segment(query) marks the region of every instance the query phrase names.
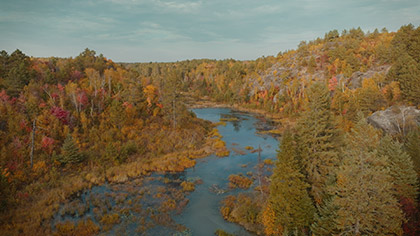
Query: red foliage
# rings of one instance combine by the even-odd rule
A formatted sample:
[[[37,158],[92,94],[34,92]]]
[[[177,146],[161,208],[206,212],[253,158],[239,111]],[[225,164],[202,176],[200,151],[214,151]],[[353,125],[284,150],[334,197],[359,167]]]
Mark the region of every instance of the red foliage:
[[[76,80],[76,81],[82,78],[83,77],[83,73],[79,72],[81,71],[76,70],[71,73],[71,78],[72,80]]]
[[[123,106],[127,108],[131,108],[134,106],[132,104],[128,102],[124,102],[123,105]]]
[[[82,91],[78,93],[77,96],[77,102],[78,102],[84,106],[86,106],[86,105],[88,102],[88,98],[86,94],[86,92]]]
[[[330,91],[335,91],[336,88],[338,84],[338,83],[337,79],[334,75],[329,81],[328,87]]]
[[[57,84],[57,88],[61,91],[59,92],[63,92],[64,90],[64,86],[60,85],[62,84]]]
[[[11,160],[7,162],[6,167],[9,171],[14,172],[17,168],[18,164],[16,160]]]
[[[51,109],[51,114],[52,114],[57,118],[64,124],[68,124],[69,112],[61,108],[56,106]]]
[[[8,102],[10,97],[9,97],[4,89],[0,92],[0,100],[2,100],[4,102]]]
[[[56,93],[52,93],[51,96],[54,100],[55,99],[59,97],[60,96]]]
[[[401,197],[400,201],[402,208],[407,220],[408,221],[403,224],[403,227],[404,235],[408,235],[413,236],[418,235],[417,232],[420,232],[420,220],[419,216],[420,213],[416,206],[416,204],[415,200],[408,198]]]
[[[42,149],[44,149],[47,153],[51,154],[55,140],[46,136],[43,136],[41,143]]]
[[[19,125],[22,130],[26,130],[27,126],[27,124],[25,120],[21,120],[19,123]]]
[[[43,108],[47,106],[46,103],[42,102],[39,104],[39,108]]]
[[[29,194],[26,192],[27,193],[18,192],[17,194],[17,198],[21,200],[27,200],[29,198]]]

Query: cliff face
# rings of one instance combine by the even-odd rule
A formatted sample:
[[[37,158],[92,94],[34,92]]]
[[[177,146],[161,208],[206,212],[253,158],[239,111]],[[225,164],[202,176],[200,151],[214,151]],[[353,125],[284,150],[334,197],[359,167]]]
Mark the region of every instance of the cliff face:
[[[378,111],[374,113],[368,117],[368,122],[373,126],[377,128],[381,129],[385,132],[391,134],[397,134],[399,133],[406,134],[410,128],[416,125],[419,126],[420,124],[420,110],[419,110],[412,106],[393,106],[383,111]]]

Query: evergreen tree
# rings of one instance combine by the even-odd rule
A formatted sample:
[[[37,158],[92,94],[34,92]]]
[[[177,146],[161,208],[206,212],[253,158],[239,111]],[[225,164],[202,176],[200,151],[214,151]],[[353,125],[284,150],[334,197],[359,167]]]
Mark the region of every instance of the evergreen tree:
[[[416,223],[416,215],[418,187],[418,183],[417,174],[414,169],[413,162],[408,154],[402,149],[402,145],[397,141],[395,141],[388,135],[382,138],[379,149],[379,154],[389,157],[390,172],[393,182],[394,194],[401,205],[401,208],[407,221],[403,223],[404,235],[414,235],[409,232],[414,232],[418,231]]]
[[[406,138],[405,147],[406,152],[408,153],[412,160],[414,164],[414,167],[419,177],[420,173],[420,129],[416,129],[409,132]]]
[[[334,199],[336,197],[332,197],[329,199],[324,201],[324,203],[322,206],[318,206],[317,212],[314,217],[314,221],[311,226],[311,230],[313,234],[314,235],[321,236],[325,236],[334,235],[338,234],[338,230],[335,221],[336,217],[337,219],[337,214],[338,206],[335,204]]]
[[[340,140],[338,129],[336,128],[330,108],[331,101],[330,96],[330,92],[325,84],[318,82],[311,86],[307,94],[308,102],[304,113],[298,124],[298,134],[297,138],[298,146],[298,153],[303,163],[309,184],[311,184],[311,194],[317,204],[321,203],[323,198],[328,196],[326,190],[328,185],[333,184],[335,180],[335,172],[339,163],[338,147]]]
[[[278,229],[283,229],[287,232],[301,232],[298,234],[303,234],[304,230],[311,224],[313,216],[315,210],[307,192],[308,185],[305,181],[304,175],[301,172],[301,165],[296,158],[295,144],[294,143],[293,138],[290,132],[285,132],[277,158],[278,158],[271,180],[269,202],[271,209],[274,214],[274,227]]]
[[[374,128],[367,124],[366,119],[361,119],[356,125],[346,140],[347,144],[342,163],[337,174],[336,196],[332,202],[338,207],[337,214],[336,225],[340,235],[401,235],[403,216],[398,203],[393,194],[393,189],[392,178],[388,167],[388,161],[387,156],[379,155],[376,148],[377,148],[379,138],[375,132]]]
[[[419,66],[413,58],[406,53],[403,53],[397,60],[388,73],[387,76],[389,80],[395,80],[399,82],[403,96],[407,101],[411,101],[415,104],[420,104],[420,70]]]
[[[71,163],[78,163],[82,161],[83,161],[84,157],[80,152],[78,148],[75,144],[73,138],[70,134],[68,134],[62,146],[62,152],[58,160],[59,161],[64,164]]]
[[[413,167],[413,162],[410,157],[407,153],[403,151],[402,146],[398,141],[394,141],[388,134],[382,138],[378,151],[380,155],[387,156],[390,166],[390,174],[393,179],[394,189],[396,192],[397,199],[406,198],[415,199],[418,193],[418,184],[417,175]]]
[[[23,53],[18,49],[12,53],[3,63],[5,66],[3,69],[5,74],[0,77],[4,77],[4,84],[9,95],[15,97],[19,96],[20,93],[25,85],[29,84],[30,80],[34,77],[35,73],[33,69],[31,69],[31,63],[30,58]]]

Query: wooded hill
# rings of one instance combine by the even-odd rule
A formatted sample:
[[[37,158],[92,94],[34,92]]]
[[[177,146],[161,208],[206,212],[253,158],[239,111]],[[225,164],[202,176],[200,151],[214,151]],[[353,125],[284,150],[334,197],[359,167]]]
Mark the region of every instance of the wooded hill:
[[[125,64],[125,66],[138,72],[143,81],[161,86],[169,76],[178,78],[179,84],[178,91],[189,95],[243,108],[259,109],[280,117],[281,127],[286,130],[271,180],[271,184],[265,198],[257,192],[250,196],[245,195],[231,196],[224,201],[221,211],[225,219],[242,224],[246,228],[259,234],[276,235],[361,235],[378,234],[413,235],[418,231],[418,178],[420,167],[419,113],[405,114],[406,106],[420,107],[420,27],[405,25],[396,32],[378,31],[364,33],[360,28],[339,32],[335,30],[326,33],[324,38],[300,43],[297,49],[280,53],[275,57],[263,57],[254,61],[216,60],[196,60],[171,63],[151,63]],[[366,117],[374,113],[388,108],[387,113],[402,114],[403,120],[390,121],[399,127],[398,132],[386,135],[366,123]]]

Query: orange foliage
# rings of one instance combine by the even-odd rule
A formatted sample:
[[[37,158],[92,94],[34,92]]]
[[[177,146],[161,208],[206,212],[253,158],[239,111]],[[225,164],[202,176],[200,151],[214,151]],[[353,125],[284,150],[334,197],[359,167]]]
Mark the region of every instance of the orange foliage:
[[[274,235],[282,235],[283,231],[283,229],[276,224],[275,220],[276,218],[274,210],[272,208],[270,203],[268,203],[265,207],[262,213],[262,223],[264,227],[264,233],[269,236]]]
[[[237,188],[247,189],[252,185],[253,181],[247,177],[240,174],[241,175],[235,175],[233,174],[228,177],[229,181],[229,187],[232,188]]]

